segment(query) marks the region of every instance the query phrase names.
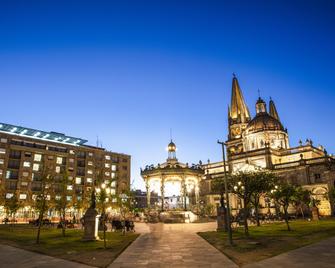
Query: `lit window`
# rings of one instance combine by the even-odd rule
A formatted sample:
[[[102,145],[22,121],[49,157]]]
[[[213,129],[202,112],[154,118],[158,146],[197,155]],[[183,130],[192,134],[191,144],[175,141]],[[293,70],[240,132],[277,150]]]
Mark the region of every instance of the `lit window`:
[[[55,200],[60,200],[61,198],[61,196],[60,195],[56,195],[55,198]]]
[[[93,164],[93,162],[92,161],[88,161],[88,165],[92,166]]]
[[[27,161],[24,161],[23,166],[24,167],[31,167],[31,163]]]
[[[34,161],[39,162],[41,161],[42,155],[40,154],[35,154],[34,157]]]
[[[0,175],[4,174],[3,173],[3,170],[0,170]]]
[[[75,154],[74,150],[70,150],[69,153],[71,154]]]
[[[37,197],[37,195],[35,194],[32,195],[32,200],[34,200],[35,201]]]
[[[73,180],[73,177],[72,176],[68,176],[68,180],[71,181]]]
[[[61,157],[57,157],[56,162],[58,164],[62,164],[63,160],[63,158]]]
[[[74,159],[70,158],[69,161],[69,163],[74,163]]]
[[[89,174],[93,174],[93,171],[92,170],[88,170],[87,173]]]
[[[27,172],[22,172],[22,176],[24,177],[28,177],[29,175],[29,173]]]
[[[23,186],[27,186],[28,184],[28,182],[21,182],[22,187]]]
[[[115,199],[114,197],[112,200],[113,203],[116,203],[117,201],[116,197]]]
[[[94,153],[90,152],[87,154],[91,157],[94,155],[92,154]]]
[[[76,177],[76,181],[75,179],[76,184],[81,184],[82,182],[82,178],[78,177]]]
[[[20,200],[25,200],[27,198],[27,194],[20,194],[19,197]]]
[[[39,169],[40,165],[35,163],[33,165],[33,170],[35,171],[39,171]]]
[[[4,164],[4,159],[0,159],[0,164]]]
[[[73,186],[71,185],[67,185],[67,190],[70,190],[68,191],[73,190]]]
[[[79,202],[80,200],[81,202],[82,198],[81,196],[77,196],[76,198]]]
[[[110,176],[110,172],[105,172],[105,176]]]
[[[12,193],[6,193],[6,199],[8,199],[12,198],[14,194]]]
[[[88,183],[92,183],[93,181],[93,179],[91,178],[87,178],[86,181]]]
[[[116,173],[114,172],[111,173],[111,178],[115,178],[116,177]]]
[[[58,166],[56,166],[55,171],[56,173],[60,173],[60,167]]]
[[[111,189],[110,191],[111,195],[115,195],[116,191],[115,189]]]
[[[67,201],[71,201],[72,200],[72,196],[68,196],[66,197]]]
[[[109,184],[111,182],[109,180],[105,180],[104,182],[105,184]]]
[[[6,179],[9,179],[11,176],[11,171],[7,171],[6,174]]]
[[[6,151],[4,148],[0,148],[0,154],[5,154],[6,152]]]
[[[110,168],[111,165],[109,163],[105,163],[105,168]]]
[[[5,138],[1,138],[0,142],[3,143],[7,143],[7,139]]]
[[[116,187],[116,181],[112,181],[111,183],[111,187]]]
[[[111,169],[113,170],[111,171],[116,171],[116,165],[112,165]]]
[[[108,155],[106,155],[105,158],[106,160],[110,160],[112,158]]]
[[[46,200],[48,200],[49,201],[51,197],[52,196],[48,195],[46,196]]]

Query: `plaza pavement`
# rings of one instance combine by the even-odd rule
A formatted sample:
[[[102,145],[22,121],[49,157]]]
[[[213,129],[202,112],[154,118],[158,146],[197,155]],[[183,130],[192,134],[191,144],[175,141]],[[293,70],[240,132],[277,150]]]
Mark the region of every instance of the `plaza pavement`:
[[[194,268],[199,267],[220,268],[224,267],[230,268],[238,266],[216,249],[196,234],[195,232],[215,230],[217,223],[185,224],[166,224],[159,223],[155,224],[137,224],[136,231],[140,232],[143,234],[125,250],[108,268],[127,268],[142,267],[149,268],[172,267],[176,268],[181,267],[190,267]]]

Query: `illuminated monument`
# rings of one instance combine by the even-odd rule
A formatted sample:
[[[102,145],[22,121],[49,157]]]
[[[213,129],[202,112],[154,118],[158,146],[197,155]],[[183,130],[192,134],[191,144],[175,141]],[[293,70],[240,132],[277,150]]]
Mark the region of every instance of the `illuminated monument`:
[[[148,166],[147,165],[143,171],[141,168],[141,175],[145,181],[147,193],[148,207],[150,207],[150,196],[151,192],[158,193],[161,198],[160,206],[162,211],[173,209],[183,209],[188,210],[192,204],[198,204],[199,198],[199,188],[204,172],[200,165],[190,165],[179,162],[176,157],[177,148],[172,139],[167,148],[168,152],[168,157],[166,162],[161,164]]]

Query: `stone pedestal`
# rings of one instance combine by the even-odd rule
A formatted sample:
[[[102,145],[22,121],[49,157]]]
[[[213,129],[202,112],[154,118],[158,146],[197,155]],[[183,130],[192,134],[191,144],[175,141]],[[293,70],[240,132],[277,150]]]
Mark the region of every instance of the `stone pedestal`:
[[[99,219],[100,215],[98,215],[98,213],[95,209],[91,207],[86,212],[84,216],[84,235],[83,240],[86,241],[94,241],[99,239],[98,232]]]
[[[226,211],[225,207],[217,207],[217,231],[227,231],[226,216]]]
[[[314,220],[318,221],[319,219],[319,215],[318,208],[316,207],[312,207],[312,220]]]

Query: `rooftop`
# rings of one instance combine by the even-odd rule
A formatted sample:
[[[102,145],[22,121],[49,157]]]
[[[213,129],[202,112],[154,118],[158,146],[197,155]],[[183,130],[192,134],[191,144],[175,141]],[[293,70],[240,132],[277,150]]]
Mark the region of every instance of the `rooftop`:
[[[68,136],[62,133],[53,132],[53,131],[49,132],[18,126],[8,124],[4,123],[0,123],[0,132],[1,132],[22,136],[33,138],[37,139],[50,141],[60,143],[74,145],[78,145],[76,146],[82,145],[88,141],[80,138],[79,138]]]

